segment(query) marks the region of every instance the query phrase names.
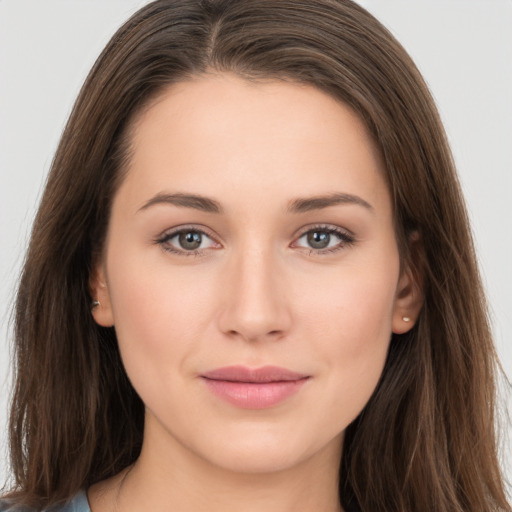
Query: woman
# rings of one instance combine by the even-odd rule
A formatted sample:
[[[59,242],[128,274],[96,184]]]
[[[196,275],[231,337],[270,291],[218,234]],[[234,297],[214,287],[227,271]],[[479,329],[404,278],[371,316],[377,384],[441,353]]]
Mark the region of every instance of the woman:
[[[45,508],[61,505],[96,512],[115,510],[445,510],[472,511],[508,510],[494,441],[494,354],[465,210],[445,136],[430,94],[413,63],[392,36],[368,13],[350,1],[159,1],[140,10],[114,35],[95,65],[81,92],[59,146],[36,220],[18,295],[16,320],[17,378],[11,418],[11,451],[16,486],[5,505]]]

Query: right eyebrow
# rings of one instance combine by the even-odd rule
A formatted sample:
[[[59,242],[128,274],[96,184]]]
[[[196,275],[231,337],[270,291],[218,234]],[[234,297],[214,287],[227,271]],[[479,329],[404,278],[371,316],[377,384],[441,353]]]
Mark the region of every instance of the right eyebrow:
[[[168,204],[180,207],[195,209],[209,213],[223,213],[223,209],[218,202],[210,198],[201,195],[178,193],[158,193],[146,202],[137,212],[143,211],[155,205],[164,204]]]

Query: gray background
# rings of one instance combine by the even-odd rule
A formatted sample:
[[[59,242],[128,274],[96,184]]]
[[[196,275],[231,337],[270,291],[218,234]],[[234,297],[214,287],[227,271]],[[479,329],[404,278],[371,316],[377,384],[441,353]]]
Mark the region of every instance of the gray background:
[[[512,214],[510,207],[512,190],[512,0],[359,0],[362,4],[390,28],[414,58],[430,86],[436,99],[451,142],[472,220],[479,258],[491,308],[497,347],[506,374],[512,379]],[[66,119],[83,80],[98,54],[118,26],[139,7],[149,2],[138,0],[0,0],[0,483],[7,477],[7,460],[5,428],[10,377],[9,370],[8,324],[13,295],[31,224],[49,166]],[[504,443],[501,453],[508,477],[512,480],[512,460],[509,441]],[[502,402],[503,411],[512,409],[510,397]],[[510,423],[503,431],[510,436]]]

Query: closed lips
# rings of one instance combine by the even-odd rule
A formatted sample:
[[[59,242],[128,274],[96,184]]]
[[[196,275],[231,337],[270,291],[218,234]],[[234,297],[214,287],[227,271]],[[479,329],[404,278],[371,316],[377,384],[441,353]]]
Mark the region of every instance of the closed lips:
[[[232,366],[213,370],[201,375],[210,391],[215,395],[231,405],[241,409],[264,409],[276,406],[284,402],[299,391],[310,376],[274,366],[268,366],[256,369],[252,369],[241,366]]]

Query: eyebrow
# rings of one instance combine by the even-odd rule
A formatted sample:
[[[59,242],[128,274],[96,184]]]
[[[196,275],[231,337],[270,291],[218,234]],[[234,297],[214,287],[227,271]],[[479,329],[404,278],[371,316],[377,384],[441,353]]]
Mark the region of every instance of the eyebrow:
[[[160,204],[168,204],[182,207],[195,209],[209,213],[214,213],[218,214],[223,213],[223,209],[217,201],[203,196],[193,194],[175,193],[171,194],[165,193],[159,193],[144,204],[138,211],[142,211],[147,209],[152,206]]]
[[[287,213],[302,213],[310,211],[324,209],[332,206],[341,205],[356,205],[361,206],[373,212],[374,209],[372,205],[360,197],[352,194],[342,193],[334,193],[328,195],[305,198],[298,198],[290,201],[286,209]],[[201,195],[180,193],[159,193],[146,202],[138,211],[143,211],[155,205],[164,204],[168,204],[180,207],[195,209],[208,213],[222,214],[224,211],[220,203],[213,199]]]
[[[361,206],[373,212],[374,210],[372,205],[360,197],[355,195],[344,193],[335,193],[323,196],[317,196],[309,198],[299,198],[291,201],[287,207],[287,211],[293,213],[300,213],[327,208],[332,206],[341,205],[356,205]]]

